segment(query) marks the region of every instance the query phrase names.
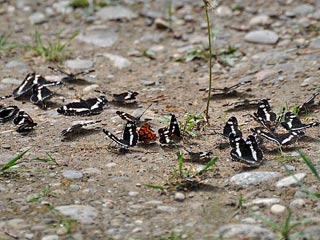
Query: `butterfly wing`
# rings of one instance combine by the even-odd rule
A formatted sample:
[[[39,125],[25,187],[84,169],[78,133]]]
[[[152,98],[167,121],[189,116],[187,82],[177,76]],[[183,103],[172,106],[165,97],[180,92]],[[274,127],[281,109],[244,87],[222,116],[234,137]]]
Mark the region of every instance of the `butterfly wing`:
[[[140,143],[141,142],[149,144],[150,143],[156,141],[157,137],[157,136],[151,128],[148,122],[146,122],[143,126],[142,125],[138,131],[139,139]]]
[[[23,111],[19,111],[16,117],[14,118],[13,123],[18,126],[17,131],[18,132],[26,132],[31,130],[38,124],[33,121],[33,119],[27,113]]]
[[[24,95],[29,93],[30,92],[34,84],[35,76],[36,76],[35,72],[31,73],[28,73],[24,80],[23,81],[20,86],[13,91],[13,95],[14,99],[16,99]]]
[[[238,126],[238,122],[236,117],[233,116],[229,118],[225,125],[223,130],[223,134],[222,135],[226,137],[230,137],[228,136],[232,133],[240,137],[242,137],[242,133]]]
[[[44,102],[45,100],[50,98],[53,94],[53,92],[51,91],[46,87],[42,85],[35,84],[33,87],[32,92],[32,96],[31,94],[30,101],[34,104],[40,104]]]
[[[15,117],[19,110],[20,109],[16,106],[6,106],[8,107],[0,108],[0,123],[3,123],[9,121]]]
[[[123,134],[123,140],[121,140],[127,144],[127,145],[131,147],[137,145],[138,140],[139,136],[138,136],[136,124],[134,122],[128,121],[125,126]]]
[[[181,138],[181,134],[178,122],[174,114],[172,114],[171,117],[169,128],[170,139],[175,140],[180,140]]]

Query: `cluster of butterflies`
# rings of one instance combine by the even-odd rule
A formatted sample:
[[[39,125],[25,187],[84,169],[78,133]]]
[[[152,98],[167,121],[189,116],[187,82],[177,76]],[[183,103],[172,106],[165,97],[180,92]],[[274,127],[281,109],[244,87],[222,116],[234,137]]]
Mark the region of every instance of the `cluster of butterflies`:
[[[231,150],[230,154],[233,161],[241,162],[249,165],[256,166],[261,164],[264,156],[261,147],[261,143],[263,139],[270,141],[281,147],[295,143],[298,139],[304,136],[307,128],[316,127],[320,127],[320,122],[313,122],[306,124],[301,122],[299,115],[309,112],[316,106],[315,99],[320,93],[316,93],[302,105],[298,106],[296,110],[297,114],[290,112],[286,112],[284,107],[278,117],[272,110],[267,99],[260,99],[259,102],[257,111],[251,116],[262,126],[250,130],[254,133],[248,136],[246,140],[243,139],[243,134],[239,128],[237,118],[233,116],[229,118],[224,127],[223,132],[221,135],[229,139]],[[279,129],[281,125],[282,129]]]

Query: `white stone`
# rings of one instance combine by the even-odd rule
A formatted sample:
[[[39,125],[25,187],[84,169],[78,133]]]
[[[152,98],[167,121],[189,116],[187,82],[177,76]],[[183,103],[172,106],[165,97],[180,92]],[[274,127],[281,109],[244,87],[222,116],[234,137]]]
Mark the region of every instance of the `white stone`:
[[[265,15],[257,15],[259,16],[254,16],[254,17],[250,19],[249,24],[250,26],[259,25],[268,25],[272,23],[271,18],[269,16]]]
[[[273,204],[275,205],[272,205],[270,209],[271,213],[276,214],[276,215],[284,213],[286,211],[286,207],[282,205],[278,204]]]
[[[107,53],[104,53],[103,56],[107,58],[111,61],[113,65],[119,69],[122,69],[127,67],[131,65],[131,62],[127,59],[121,56]]]
[[[129,9],[121,6],[112,6],[108,7],[105,7],[100,9],[96,14],[99,18],[105,21],[112,20],[116,20],[123,19],[130,20],[136,18],[137,18],[137,14],[133,12]]]
[[[93,207],[92,206],[80,205],[65,205],[63,206],[59,206],[55,208],[58,211],[62,214],[70,217],[79,221],[84,224],[90,224],[94,222],[98,215],[98,211]]]
[[[305,173],[297,173],[297,174],[284,178],[280,180],[276,183],[276,187],[279,188],[286,187],[298,184],[306,175]]]
[[[291,209],[296,209],[294,210],[300,209],[306,206],[304,205],[306,204],[304,200],[302,199],[295,199],[291,201],[289,205],[290,210]]]
[[[227,6],[219,6],[218,8],[217,6],[216,13],[219,17],[231,17],[233,14],[232,10]]]
[[[31,24],[40,24],[46,21],[46,18],[44,14],[40,12],[37,12],[33,13],[33,14],[29,16],[29,21],[30,19]]]
[[[243,186],[252,185],[256,185],[262,182],[265,182],[278,177],[280,176],[280,173],[276,172],[273,172],[261,171],[259,172],[245,172],[238,174],[237,174],[230,178],[230,182],[234,184]]]
[[[270,206],[277,203],[280,203],[280,198],[258,198],[256,199],[255,199],[249,202],[244,204],[244,206],[256,205],[259,206]]]
[[[79,40],[83,42],[89,43],[100,47],[110,47],[117,41],[118,37],[117,33],[114,31],[109,29],[99,28],[97,29],[93,29],[80,34],[77,38]]]
[[[245,40],[245,41],[253,43],[262,44],[274,44],[278,42],[279,37],[275,32],[268,30],[255,30],[257,31],[252,31],[246,34],[244,38]]]
[[[174,199],[179,202],[181,202],[185,200],[185,194],[184,194],[181,192],[176,192],[174,196]]]

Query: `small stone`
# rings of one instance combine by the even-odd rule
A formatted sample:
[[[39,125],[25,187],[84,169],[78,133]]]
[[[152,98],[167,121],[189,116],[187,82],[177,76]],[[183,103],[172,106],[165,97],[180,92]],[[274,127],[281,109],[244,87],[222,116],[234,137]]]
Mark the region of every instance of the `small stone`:
[[[128,194],[129,196],[134,197],[140,194],[139,193],[139,192],[130,191]]]
[[[309,47],[312,48],[320,49],[320,38],[315,38],[317,39],[313,39],[310,43]]]
[[[293,9],[292,12],[298,15],[306,15],[314,12],[314,6],[310,4],[302,4],[298,6]]]
[[[121,69],[129,67],[131,64],[131,62],[127,59],[121,56],[111,54],[107,53],[103,54],[103,56],[107,58],[111,61],[113,65],[119,69]]]
[[[238,174],[237,174],[230,178],[230,182],[237,185],[245,186],[252,185],[256,185],[262,182],[265,182],[278,177],[280,176],[280,173],[276,172],[273,172],[261,171],[259,172],[245,172]]]
[[[277,203],[280,203],[280,198],[258,198],[256,199],[255,199],[249,202],[244,204],[244,206],[256,205],[259,206],[270,206]]]
[[[217,6],[216,13],[219,17],[225,18],[223,17],[227,17],[226,18],[232,17],[233,13],[231,9],[227,6],[219,6],[218,8]]]
[[[56,2],[51,6],[59,13],[66,14],[68,14],[72,13],[73,9],[70,5],[70,0],[60,0]]]
[[[277,74],[278,73],[274,70],[270,69],[265,69],[260,71],[255,75],[256,77],[256,81],[259,82],[269,79],[270,79],[274,78]]]
[[[68,179],[79,179],[83,177],[83,175],[81,171],[73,170],[64,170],[62,174],[63,176],[64,177]]]
[[[29,66],[25,63],[20,61],[13,60],[9,62],[4,66],[7,68],[15,68],[17,67],[22,68],[26,68]]]
[[[278,188],[287,187],[294,185],[296,185],[307,175],[304,173],[297,173],[297,174],[284,178],[280,180],[276,183],[276,187]]]
[[[318,83],[318,79],[315,77],[309,77],[307,78],[299,85],[303,87],[315,84],[316,86]]]
[[[43,13],[39,12],[37,12],[33,13],[33,14],[29,16],[29,21],[30,19],[31,24],[40,24],[45,22],[46,21],[46,17]]]
[[[117,167],[117,164],[113,162],[106,164],[106,167],[111,168],[115,167],[116,165]]]
[[[46,7],[45,10],[46,15],[49,17],[54,17],[56,15],[53,9],[54,8],[48,7]]]
[[[63,206],[59,206],[55,208],[58,211],[62,214],[70,217],[79,221],[84,224],[89,224],[94,223],[95,220],[98,216],[98,212],[94,207],[85,205],[65,205]]]
[[[80,185],[75,184],[71,184],[70,186],[70,190],[73,191],[78,191],[80,189]]]
[[[159,207],[158,205],[156,209],[161,212],[165,212],[172,213],[177,211],[177,208],[175,207],[160,205]]]
[[[89,175],[97,175],[101,174],[101,170],[100,170],[97,168],[87,168],[83,170],[83,173]]]
[[[163,29],[161,30],[171,29],[171,27],[169,23],[163,19],[162,18],[158,18],[156,19],[155,19],[154,23],[157,29]]]
[[[98,28],[100,29],[93,29],[80,34],[77,38],[79,40],[83,42],[88,43],[101,47],[110,47],[118,40],[118,36],[116,32],[112,30],[108,29]]]
[[[148,50],[149,51],[156,52],[160,52],[166,49],[165,48],[163,45],[153,45],[155,46],[151,46]]]
[[[278,204],[274,204],[270,209],[271,213],[274,213],[272,214],[278,215],[284,213],[286,211],[286,207],[282,205]]]
[[[98,84],[92,84],[86,87],[84,87],[82,91],[84,92],[82,93],[88,93],[92,92],[100,87],[99,86]]]
[[[255,30],[257,31],[252,31],[245,35],[244,39],[248,42],[260,44],[275,44],[277,43],[279,38],[277,34],[275,32],[268,30]]]
[[[22,83],[21,80],[20,80],[13,78],[4,78],[0,81],[5,84],[20,85]]]
[[[184,194],[181,192],[176,192],[174,196],[174,200],[179,202],[183,202],[185,199],[185,194]]]
[[[92,68],[93,66],[93,62],[92,60],[78,59],[74,59],[72,60],[68,60],[64,62],[64,65],[69,68],[76,69],[81,69]]]
[[[132,12],[129,8],[126,8],[122,6],[112,6],[108,7],[105,7],[100,9],[96,14],[100,19],[104,21],[115,20],[121,20],[125,19],[126,20],[130,20],[134,19],[138,17],[136,13]]]
[[[42,237],[41,240],[59,240],[59,236],[57,235],[49,235]]]
[[[302,199],[295,199],[291,201],[289,205],[289,208],[292,209],[296,210],[301,209],[306,206],[304,205],[306,204],[304,200]]]
[[[250,19],[249,24],[250,26],[261,25],[270,25],[272,22],[271,18],[269,16],[265,15],[257,15],[259,16],[254,16],[254,17]]]
[[[137,227],[133,229],[132,232],[133,233],[142,232],[143,230],[141,227]]]
[[[2,144],[2,148],[5,149],[10,149],[12,147],[10,145],[6,144]]]

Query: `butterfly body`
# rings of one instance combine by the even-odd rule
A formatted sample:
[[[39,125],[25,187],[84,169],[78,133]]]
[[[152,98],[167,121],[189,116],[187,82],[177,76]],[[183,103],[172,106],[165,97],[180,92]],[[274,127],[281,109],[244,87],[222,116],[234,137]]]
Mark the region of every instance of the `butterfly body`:
[[[182,138],[178,122],[174,114],[171,114],[171,118],[169,128],[167,127],[162,128],[158,129],[160,143],[165,144],[169,144],[173,142],[179,141]]]

